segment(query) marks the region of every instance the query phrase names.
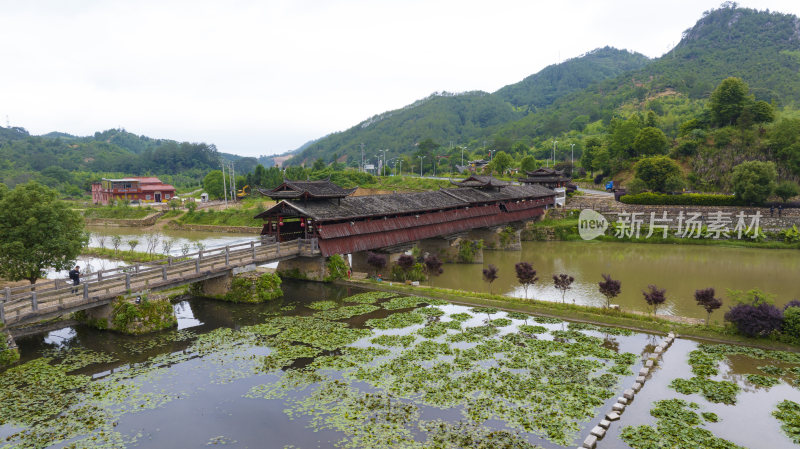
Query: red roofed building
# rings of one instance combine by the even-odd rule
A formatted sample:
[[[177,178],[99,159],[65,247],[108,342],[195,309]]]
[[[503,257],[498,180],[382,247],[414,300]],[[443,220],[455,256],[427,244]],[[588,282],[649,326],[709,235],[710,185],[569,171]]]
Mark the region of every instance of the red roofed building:
[[[155,177],[127,177],[129,178],[111,179],[103,178],[101,181],[92,183],[92,199],[95,204],[108,204],[114,201],[119,200],[138,201],[144,203],[154,203],[167,202],[175,196],[175,188],[171,185],[165,184],[159,179]]]

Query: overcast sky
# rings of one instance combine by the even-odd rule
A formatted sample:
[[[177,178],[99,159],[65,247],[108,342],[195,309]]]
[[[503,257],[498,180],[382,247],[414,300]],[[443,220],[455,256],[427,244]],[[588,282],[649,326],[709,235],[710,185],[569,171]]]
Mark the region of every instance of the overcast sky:
[[[238,1],[98,0],[0,0],[0,122],[26,128],[35,135],[57,130],[80,136],[115,127],[153,137],[213,143],[222,151],[251,156],[284,152],[331,132],[344,130],[375,114],[406,105],[437,91],[497,90],[557,62],[606,45],[637,51],[653,58],[662,55],[678,42],[682,32],[693,25],[705,11],[719,6],[719,0],[634,1],[630,0],[563,0],[559,1],[509,0]],[[800,0],[740,1],[741,6],[800,14]]]

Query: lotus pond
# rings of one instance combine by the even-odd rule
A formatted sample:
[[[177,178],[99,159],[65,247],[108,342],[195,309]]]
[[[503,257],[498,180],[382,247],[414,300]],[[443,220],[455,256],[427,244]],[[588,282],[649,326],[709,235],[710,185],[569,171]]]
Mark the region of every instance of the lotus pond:
[[[138,338],[97,331],[80,326],[18,340],[23,359],[19,365],[0,373],[0,440],[4,447],[199,447],[219,445],[246,448],[389,448],[536,448],[576,447],[633,380],[660,337],[625,330],[564,321],[483,307],[470,308],[429,299],[290,281],[283,284],[285,297],[269,304],[248,305],[193,299],[175,305],[179,329]],[[792,447],[800,415],[800,392],[794,384],[800,373],[800,360],[794,354],[745,350],[738,347],[702,345],[679,339],[667,352],[659,369],[598,447],[671,447],[650,445],[652,435],[693,429],[717,447]],[[748,440],[748,432],[757,426],[770,432],[770,439]]]

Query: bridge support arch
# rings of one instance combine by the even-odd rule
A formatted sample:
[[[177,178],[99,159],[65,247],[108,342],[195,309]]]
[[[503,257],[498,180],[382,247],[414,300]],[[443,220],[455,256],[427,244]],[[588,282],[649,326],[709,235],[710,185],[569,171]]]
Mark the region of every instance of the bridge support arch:
[[[205,280],[200,283],[200,291],[202,295],[210,297],[223,296],[230,291],[233,278],[233,271],[226,271],[223,275]]]
[[[486,228],[480,228],[469,231],[468,237],[475,240],[479,239],[484,241],[484,248],[494,250],[521,251],[522,247],[521,242],[521,234],[525,224],[522,222],[513,222],[502,226],[497,226]]]
[[[467,232],[460,235],[439,237],[421,240],[418,244],[421,254],[436,254],[444,263],[468,263],[483,264],[483,253],[484,243],[479,239],[472,239],[468,238]]]
[[[351,267],[353,272],[360,272],[367,273],[369,277],[375,275],[376,269],[367,262],[371,251],[362,251],[360,252],[351,253]],[[385,255],[387,259],[387,264],[383,269],[377,270],[377,273],[381,275],[382,279],[388,280],[390,278],[391,268],[406,251],[391,251],[377,250],[371,252],[376,252]]]

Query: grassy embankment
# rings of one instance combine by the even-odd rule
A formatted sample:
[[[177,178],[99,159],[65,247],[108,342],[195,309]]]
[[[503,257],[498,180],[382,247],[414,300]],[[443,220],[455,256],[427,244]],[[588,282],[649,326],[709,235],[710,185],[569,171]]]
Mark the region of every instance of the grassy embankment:
[[[259,227],[263,226],[263,220],[253,218],[254,216],[268,208],[273,202],[261,201],[246,201],[238,206],[219,211],[210,209],[202,210],[190,211],[178,217],[175,221],[180,224],[212,225],[215,226],[242,226]]]
[[[682,238],[670,236],[662,239],[660,230],[656,230],[651,238],[645,238],[648,231],[647,226],[643,226],[638,239],[634,237],[616,237],[611,226],[604,234],[590,241],[656,244],[679,244],[750,248],[781,249],[800,249],[800,242],[782,242],[775,233],[768,232],[766,239],[753,240],[748,237],[724,239],[702,238]],[[555,240],[564,241],[583,241],[578,232],[578,218],[564,218],[562,219],[547,219],[534,223],[532,227],[523,233],[523,240],[545,240],[549,230]]]
[[[83,211],[83,216],[86,218],[109,219],[141,219],[158,212],[158,211],[152,208],[148,207],[113,206],[113,207],[103,206],[105,207],[94,207],[88,208]]]
[[[165,259],[168,257],[162,254],[132,251],[126,250],[118,250],[116,251],[112,248],[104,248],[88,247],[81,250],[81,255],[122,261],[129,263],[144,263]]]
[[[346,282],[355,283],[362,287],[379,290],[447,300],[455,304],[477,306],[490,306],[509,311],[517,311],[567,320],[626,328],[638,331],[662,333],[673,332],[680,336],[689,337],[711,341],[746,345],[778,350],[800,351],[800,345],[771,338],[748,338],[737,333],[733,327],[714,324],[707,326],[645,314],[585,306],[536,300],[450,289],[420,286],[411,286],[400,283],[379,282],[371,280],[351,280]]]

